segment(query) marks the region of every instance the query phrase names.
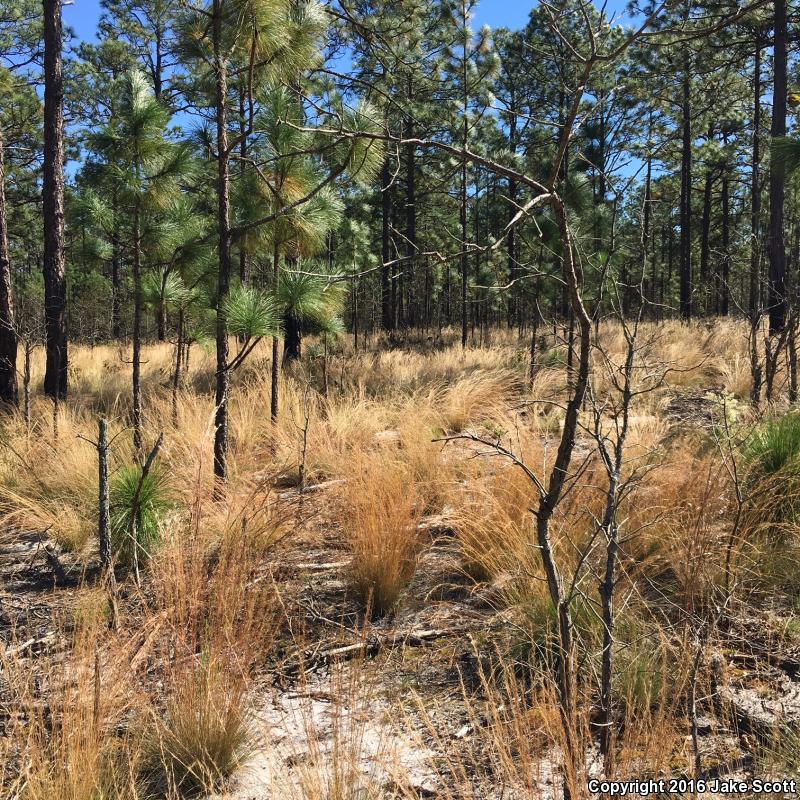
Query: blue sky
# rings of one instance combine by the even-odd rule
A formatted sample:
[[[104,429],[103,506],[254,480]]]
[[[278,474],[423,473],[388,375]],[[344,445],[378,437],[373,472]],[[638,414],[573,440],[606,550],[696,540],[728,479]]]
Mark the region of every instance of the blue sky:
[[[478,25],[488,24],[492,27],[506,26],[512,28],[521,27],[527,19],[528,13],[534,4],[529,0],[485,0],[479,3],[476,21]],[[79,39],[93,39],[100,13],[100,0],[74,0],[74,4],[63,7],[63,17],[64,23],[72,28]]]
[[[536,4],[533,0],[483,0],[477,5],[476,26],[487,24],[492,28],[504,26],[513,29],[522,27],[526,21],[531,8]],[[64,23],[73,29],[79,40],[93,40],[100,14],[100,0],[75,0],[71,5],[65,5],[63,9]],[[607,6],[610,13],[619,12],[625,7],[625,0],[611,0]]]

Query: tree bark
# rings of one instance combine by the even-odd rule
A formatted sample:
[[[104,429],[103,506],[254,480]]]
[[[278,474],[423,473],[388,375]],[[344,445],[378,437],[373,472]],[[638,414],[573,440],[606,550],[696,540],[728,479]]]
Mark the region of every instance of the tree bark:
[[[751,193],[751,230],[750,253],[749,294],[748,309],[752,320],[760,313],[760,251],[759,246],[761,202],[759,181],[760,165],[760,139],[759,135],[761,114],[761,45],[760,32],[757,31],[754,58],[753,96],[753,129],[752,152]]]
[[[565,744],[564,798],[569,800],[577,782],[576,772],[583,759],[578,741],[577,706],[577,685],[575,655],[570,604],[550,541],[550,520],[562,498],[574,449],[578,426],[578,418],[588,386],[590,367],[591,339],[591,319],[584,305],[581,294],[583,279],[580,267],[574,257],[571,234],[563,202],[554,195],[551,204],[560,234],[564,277],[573,317],[578,322],[578,366],[567,406],[560,441],[546,491],[541,494],[536,514],[537,543],[540,551],[550,598],[556,612],[560,661],[560,706]]]
[[[406,252],[408,257],[404,271],[407,271],[408,278],[407,282],[409,286],[413,287],[416,272],[415,268],[416,264],[417,239],[416,232],[416,178],[415,145],[406,145],[406,200],[405,204],[406,228],[405,234],[406,240]],[[409,117],[406,127],[406,134],[409,139],[414,137],[413,120]],[[406,308],[412,326],[414,323],[414,310],[409,299]],[[413,94],[413,88],[409,85],[408,94],[411,101]]]
[[[120,247],[117,217],[118,212],[116,199],[115,197],[113,202],[114,224],[114,228],[111,238],[112,253],[111,274],[112,289],[111,312],[111,328],[112,336],[115,340],[121,338],[120,301]]]
[[[387,264],[391,260],[390,239],[391,211],[391,196],[390,187],[391,177],[388,157],[384,159],[381,176],[382,222],[381,247],[382,260],[381,277],[381,315],[382,327],[384,331],[391,331],[394,327],[394,315],[392,305],[392,296],[390,284],[390,276],[391,268]]]
[[[243,87],[239,94],[239,103],[240,135],[241,139],[240,146],[240,177],[244,178],[246,167],[246,160],[248,156],[248,149],[246,132],[247,130],[247,124],[245,104],[245,91]],[[241,284],[246,285],[249,279],[249,271],[248,254],[243,241],[240,241],[239,248],[239,276]]]
[[[300,327],[296,319],[291,315],[286,315],[284,319],[284,326],[285,336],[284,340],[283,361],[284,364],[299,360],[301,353],[301,332]]]
[[[271,384],[271,420],[273,424],[277,423],[279,411],[279,340],[277,336],[273,336],[272,343]],[[273,291],[276,291],[280,276],[280,254],[278,245],[276,242],[273,246],[273,255],[272,271]]]
[[[4,142],[2,130],[0,130],[0,408],[5,405],[17,407],[18,400],[17,372],[16,368],[18,343],[15,325],[13,291],[11,275],[6,214]]]
[[[141,266],[141,237],[139,200],[134,207],[133,230],[133,269],[134,291],[133,340],[132,367],[133,436],[134,440],[134,448],[138,457],[142,452],[142,411],[141,388],[141,327],[142,305]]]
[[[108,428],[107,421],[100,417],[98,425],[98,439],[97,443],[98,461],[98,535],[101,566],[104,573],[112,569],[112,554],[110,528],[109,492],[108,479]]]
[[[213,0],[212,11],[212,40],[214,60],[217,165],[218,235],[218,274],[217,297],[215,413],[214,474],[218,482],[226,481],[228,473],[227,459],[228,447],[228,394],[229,390],[227,321],[224,312],[224,302],[229,292],[230,270],[229,161],[227,126],[227,92],[228,82],[227,67],[222,49],[223,0]]]
[[[770,213],[769,244],[769,299],[768,303],[769,329],[771,334],[778,333],[784,329],[786,318],[786,257],[783,227],[784,215],[785,176],[780,166],[773,156],[770,161],[769,195]],[[773,103],[771,133],[773,138],[786,136],[787,70],[787,13],[785,0],[774,0],[774,64]]]
[[[604,757],[604,770],[607,777],[613,776],[615,758],[614,701],[613,692],[614,632],[616,620],[614,601],[619,550],[619,529],[617,518],[621,489],[621,478],[625,443],[629,424],[631,403],[634,395],[632,385],[636,352],[635,334],[628,338],[622,390],[622,407],[615,419],[617,435],[612,451],[601,436],[597,436],[602,459],[608,476],[608,486],[602,528],[606,541],[606,560],[603,580],[599,588],[602,606],[603,636],[600,707],[601,711],[601,752]]]
[[[719,292],[719,313],[723,316],[728,316],[730,293],[729,289],[730,273],[730,225],[729,178],[727,168],[722,178],[722,259]]]
[[[166,341],[167,316],[166,303],[164,297],[165,285],[167,278],[166,273],[162,276],[161,294],[158,301],[156,309],[157,340],[160,342]]]
[[[521,325],[521,305],[518,300],[519,293],[515,282],[518,275],[515,226],[512,226],[508,232],[507,241],[507,249],[508,279],[511,284],[508,306],[508,326]],[[509,148],[515,156],[517,149],[517,117],[515,96],[512,92],[509,112]],[[518,191],[518,184],[513,178],[508,177],[508,196],[510,201],[507,220],[510,224],[517,212],[516,204]]]
[[[461,235],[460,245],[461,249],[460,263],[461,279],[461,341],[462,349],[466,348],[468,328],[467,290],[468,274],[468,260],[466,251],[467,237],[467,160],[462,157],[461,170],[460,203],[459,211]],[[463,105],[462,146],[465,152],[468,147],[469,124],[468,119],[469,104],[468,96],[468,37],[463,39],[462,74]],[[465,23],[467,19],[466,5],[462,2],[462,12]]]
[[[66,398],[68,357],[67,346],[66,279],[64,253],[63,95],[61,0],[43,0],[44,42],[44,137],[43,192],[44,247],[43,270],[45,297],[46,365],[44,393],[56,399]]]
[[[652,203],[651,195],[652,175],[652,158],[648,155],[645,182],[645,190],[643,208],[643,218],[641,244],[641,264],[640,285],[644,294],[644,287],[647,274],[647,261],[651,235],[651,217],[652,211],[651,207]],[[651,302],[655,303],[656,297],[655,274],[655,269],[654,269],[650,292]],[[643,296],[640,301],[644,300]]]
[[[703,204],[701,223],[700,262],[700,284],[703,292],[707,294],[709,285],[710,238],[712,203],[712,194],[714,179],[712,168],[707,168],[704,181]],[[708,313],[708,307],[704,310]]]
[[[185,312],[183,307],[181,307],[178,314],[176,340],[175,364],[172,381],[172,406],[171,410],[173,427],[177,429],[178,419],[177,396],[180,385],[181,365],[183,349],[184,325]]]
[[[467,234],[467,172],[466,161],[463,161],[461,172],[461,194],[459,214],[460,218],[461,238],[460,246],[462,251],[460,257],[461,289],[461,343],[462,349],[466,347],[468,332],[468,309],[467,305],[468,261],[466,252]],[[464,124],[464,149],[467,145],[467,122],[465,117]]]
[[[688,321],[692,315],[691,281],[692,277],[691,252],[691,197],[692,175],[692,151],[690,85],[691,77],[687,58],[684,69],[682,92],[682,127],[680,213],[680,285],[679,290],[680,314],[683,319]]]

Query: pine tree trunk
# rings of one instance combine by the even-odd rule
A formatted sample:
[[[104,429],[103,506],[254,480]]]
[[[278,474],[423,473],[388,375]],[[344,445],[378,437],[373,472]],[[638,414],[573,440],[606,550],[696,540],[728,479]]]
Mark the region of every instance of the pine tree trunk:
[[[24,343],[23,354],[24,359],[23,364],[23,415],[25,424],[26,434],[30,435],[31,425],[31,406],[30,399],[31,365],[33,346],[31,339],[26,339]]]
[[[272,343],[271,384],[271,420],[273,424],[277,423],[279,411],[279,340],[277,336],[272,336]],[[272,282],[274,292],[277,288],[280,276],[280,255],[277,243],[273,246]]]
[[[229,292],[230,268],[229,174],[229,161],[226,106],[228,81],[227,68],[222,50],[223,0],[213,0],[212,11],[212,40],[214,57],[216,136],[218,167],[217,183],[218,217],[218,274],[217,297],[215,414],[214,474],[218,481],[226,481],[228,473],[227,457],[228,449],[228,411],[227,407],[229,387],[227,323],[224,312],[224,302]]]
[[[407,315],[412,325],[415,321],[416,311],[411,301],[416,273],[416,256],[417,246],[416,223],[417,216],[416,199],[416,176],[415,145],[406,145],[405,152],[406,183],[405,222],[406,251],[408,258],[404,271],[408,275],[407,282],[409,290],[409,299],[406,305]],[[406,136],[409,140],[414,138],[413,116],[409,116],[406,122]],[[414,89],[412,80],[409,76],[407,91],[407,97],[410,105],[414,102]]]
[[[358,287],[356,284],[355,274],[356,268],[353,263],[353,278],[350,282],[350,296],[352,300],[353,336],[353,348],[358,354]],[[283,347],[283,361],[289,360],[293,361],[300,357],[299,353],[300,348],[298,343],[298,356],[288,357],[286,351],[289,336],[288,328]]]
[[[112,567],[112,550],[111,545],[108,470],[108,428],[107,421],[100,417],[98,425],[98,439],[97,443],[98,461],[98,533],[101,568],[105,575]]]
[[[119,237],[117,229],[117,219],[116,198],[114,201],[114,230],[112,234],[112,240],[111,244],[112,248],[112,272],[111,277],[112,289],[111,312],[111,328],[112,336],[115,340],[121,338],[120,302],[120,250]]]
[[[46,363],[44,391],[50,398],[66,398],[68,357],[67,345],[66,280],[64,253],[63,94],[61,0],[43,0],[44,46],[44,129],[43,196],[44,242],[43,270],[45,297]]]
[[[292,315],[286,315],[284,319],[284,330],[285,334],[283,356],[283,363],[286,364],[299,360],[301,355],[301,332],[299,324]]]
[[[181,307],[178,314],[177,329],[177,335],[175,353],[175,363],[172,382],[172,421],[173,427],[177,428],[178,420],[177,397],[180,385],[181,365],[183,346],[184,324],[185,313],[183,308]]]
[[[391,211],[391,193],[390,188],[391,176],[388,156],[384,161],[381,174],[382,218],[381,251],[382,258],[381,281],[381,315],[382,327],[384,331],[391,331],[394,327],[394,315],[392,305],[392,295],[390,283],[391,267],[387,264],[391,260],[390,239]]]
[[[752,154],[751,189],[751,231],[750,254],[749,293],[748,309],[751,318],[755,318],[760,312],[760,266],[759,247],[761,203],[759,182],[760,166],[760,139],[759,134],[761,114],[761,45],[760,32],[757,32],[754,59],[753,98],[753,131]]]
[[[17,360],[17,334],[15,326],[13,292],[10,265],[6,213],[4,143],[2,130],[0,130],[0,409],[5,405],[18,406],[18,394],[16,364]]]
[[[141,327],[142,305],[141,266],[141,246],[140,213],[139,202],[137,201],[134,208],[133,231],[133,269],[134,291],[133,342],[132,367],[133,419],[133,429],[134,447],[138,457],[141,453],[142,447],[142,411],[141,388]]]
[[[773,157],[770,164],[769,194],[770,212],[769,245],[769,298],[768,309],[770,334],[780,333],[784,328],[786,319],[786,257],[783,227],[784,215],[785,176]],[[786,136],[787,68],[787,13],[785,0],[774,0],[774,65],[773,106],[771,133],[773,138]]]
[[[461,290],[462,312],[461,321],[461,341],[462,349],[466,348],[467,338],[468,310],[467,305],[468,260],[466,252],[467,236],[467,165],[466,158],[462,158],[461,169],[460,223],[461,233],[461,255],[460,259],[461,277]],[[469,128],[468,123],[469,100],[468,87],[468,38],[464,37],[463,42],[462,65],[462,77],[463,103],[462,112],[463,116],[462,145],[464,152],[467,148]],[[462,2],[462,14],[465,25],[468,19],[466,4]]]
[[[680,215],[680,313],[682,318],[688,321],[692,314],[691,289],[691,197],[692,175],[692,151],[690,85],[691,77],[687,58],[684,68],[682,95],[682,135]]]
[[[160,103],[162,101],[163,89],[163,61],[164,57],[163,48],[164,32],[160,20],[156,25],[154,33],[154,43],[155,57],[153,61],[152,73],[155,99]]]
[[[167,318],[166,305],[163,294],[165,289],[166,273],[162,278],[161,296],[159,299],[156,310],[156,316],[157,338],[160,343],[166,341]]]
[[[789,402],[793,404],[797,402],[798,396],[797,344],[796,340],[797,328],[796,324],[792,321],[787,343],[788,351],[789,385],[788,396]]]
[[[247,136],[245,134],[247,130],[247,124],[245,106],[245,91],[243,87],[239,94],[239,107],[240,129],[241,142],[240,143],[240,177],[244,177],[246,169],[246,160],[248,156]],[[241,284],[246,285],[249,279],[249,271],[248,254],[243,242],[240,241],[239,248],[239,276]]]
[[[729,288],[730,274],[730,214],[729,191],[729,178],[726,170],[722,180],[722,262],[721,269],[719,313],[723,316],[728,316],[730,292]]]
[[[650,231],[651,225],[651,190],[652,168],[652,158],[648,155],[646,173],[643,212],[643,219],[641,243],[641,264],[640,285],[644,294],[644,287],[647,274],[647,261],[651,235]],[[653,272],[652,284],[649,292],[652,302],[655,302],[655,272]],[[640,297],[640,302],[644,300],[644,297]]]
[[[712,204],[713,174],[710,168],[706,170],[704,183],[702,215],[701,219],[700,264],[700,284],[703,296],[707,296],[709,283],[710,239]],[[706,313],[709,308],[705,308]]]
[[[516,244],[516,232],[513,227],[508,231],[507,240],[507,263],[508,279],[511,284],[508,306],[508,327],[521,324],[520,304],[518,298],[519,292],[515,282],[518,275]],[[517,149],[517,120],[516,97],[512,91],[509,112],[509,149],[515,156]],[[508,194],[509,200],[508,221],[510,224],[517,212],[516,204],[518,189],[517,182],[512,178],[508,178]]]
[[[461,343],[462,349],[466,347],[468,332],[468,317],[467,294],[468,270],[468,260],[466,252],[467,234],[467,176],[466,161],[462,161],[461,182],[460,216],[461,238],[460,246],[462,251],[460,257],[461,285]],[[465,117],[464,124],[464,149],[467,144],[467,122]]]

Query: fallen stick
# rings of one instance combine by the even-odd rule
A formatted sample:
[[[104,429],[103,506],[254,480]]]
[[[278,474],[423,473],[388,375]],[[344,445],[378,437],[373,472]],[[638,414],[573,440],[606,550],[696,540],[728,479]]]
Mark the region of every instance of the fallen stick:
[[[306,486],[301,493],[299,486],[298,487],[279,494],[279,499],[288,499],[296,496],[309,494],[309,493],[321,491],[336,486],[346,483],[346,479],[334,479]]]
[[[311,668],[327,665],[331,663],[347,661],[362,655],[366,657],[373,657],[386,647],[403,646],[416,647],[437,639],[466,632],[469,628],[463,627],[443,629],[428,629],[406,633],[398,633],[382,638],[373,636],[354,644],[340,646],[321,651],[308,653],[304,659],[284,669],[284,672],[294,673],[300,671],[301,667],[307,666]]]
[[[311,562],[286,565],[297,570],[312,571],[322,571],[333,570],[343,568],[349,566],[352,562],[351,558],[345,560],[332,562],[318,563]]]
[[[3,654],[4,658],[11,658],[35,646],[48,643],[55,639],[55,634],[51,632],[39,638],[32,638],[13,648],[7,649]]]

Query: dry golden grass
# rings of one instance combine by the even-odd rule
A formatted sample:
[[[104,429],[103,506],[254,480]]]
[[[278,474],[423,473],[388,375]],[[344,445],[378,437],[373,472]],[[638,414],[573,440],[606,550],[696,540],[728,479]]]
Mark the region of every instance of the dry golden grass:
[[[502,371],[489,372],[480,370],[458,379],[445,389],[439,406],[444,428],[449,432],[460,432],[469,425],[503,418],[512,399],[518,396],[520,391],[520,381],[512,372]]]
[[[215,654],[205,652],[200,654],[199,663],[172,675],[164,710],[161,715],[155,715],[145,739],[142,770],[144,783],[159,792],[174,796],[194,795],[219,788],[257,748],[246,695],[247,681],[242,679],[225,664],[221,664]]]
[[[122,608],[122,633],[107,632],[107,596],[102,588],[82,589],[70,617],[70,655],[41,681],[27,658],[3,664],[17,707],[31,712],[0,739],[0,779],[21,789],[21,799],[144,799],[154,788],[168,796],[219,785],[255,747],[250,701],[254,681],[271,653],[284,608],[269,569],[276,545],[296,529],[296,509],[278,498],[274,482],[298,480],[302,462],[309,484],[333,477],[345,481],[324,510],[336,518],[353,561],[347,577],[364,607],[382,615],[401,604],[426,543],[419,526],[422,516],[446,511],[465,572],[479,582],[506,622],[510,645],[490,654],[493,670],[464,692],[471,740],[457,747],[450,732],[421,701],[417,713],[435,747],[443,797],[473,798],[499,786],[533,797],[559,761],[563,740],[553,682],[553,610],[542,575],[534,527],[537,490],[524,473],[473,443],[436,441],[461,431],[504,443],[546,478],[563,418],[566,350],[561,339],[546,331],[537,374],[527,383],[528,342],[506,332],[492,332],[491,346],[354,353],[347,341],[329,356],[327,396],[323,396],[319,357],[282,373],[279,423],[269,422],[269,346],[262,343],[233,380],[230,405],[230,481],[223,501],[213,495],[212,462],[214,353],[193,347],[190,368],[176,397],[177,423],[172,424],[171,345],[149,345],[142,354],[146,444],[165,433],[160,457],[176,507],[162,522],[160,544],[146,571],[143,585]],[[689,769],[685,747],[685,703],[692,644],[673,620],[702,613],[722,581],[733,488],[715,445],[705,433],[688,434],[663,412],[674,397],[722,388],[741,399],[750,394],[746,323],[732,320],[706,324],[644,323],[637,369],[667,371],[665,383],[634,401],[623,478],[639,470],[642,478],[619,510],[625,536],[621,555],[615,686],[624,723],[618,744],[618,774],[636,777],[642,770]],[[0,420],[0,510],[5,528],[44,531],[88,562],[95,558],[97,490],[95,439],[98,414],[111,419],[112,469],[131,463],[130,378],[125,348],[102,346],[72,349],[72,394],[59,413],[55,439],[50,402],[35,396],[30,431],[19,414]],[[580,565],[582,597],[573,606],[577,643],[587,674],[597,671],[601,630],[596,611],[603,547],[581,561],[602,512],[607,477],[594,454],[588,403],[573,468],[584,467],[551,520],[552,547],[567,576]],[[336,766],[311,759],[288,795],[299,800],[346,800],[383,795],[359,770],[358,731],[349,730]],[[601,323],[592,389],[599,405],[612,398],[614,370],[625,360],[625,340],[617,326]],[[128,690],[123,671],[141,637],[133,631],[154,632],[148,685]],[[576,736],[589,743],[592,720],[581,710]],[[608,403],[601,414],[601,430],[613,436],[615,421]],[[41,698],[56,699],[56,724],[44,717]],[[759,549],[741,552],[741,563],[756,569]],[[41,381],[43,353],[37,351],[33,382]],[[583,709],[591,706],[592,678],[586,681]]]
[[[343,493],[344,511],[341,522],[352,560],[349,570],[352,583],[365,605],[378,617],[391,610],[414,575],[420,544],[420,535],[417,529],[420,512],[418,500],[415,494],[411,470],[394,455],[381,452],[363,457],[353,466]]]
[[[464,568],[468,574],[478,580],[501,580],[504,584],[503,592],[508,593],[517,591],[520,579],[528,584],[528,574],[536,576],[540,575],[539,562],[535,548],[534,520],[530,510],[535,500],[535,488],[521,470],[514,467],[502,466],[497,472],[468,487],[457,503],[454,515],[454,526],[462,552]]]
[[[105,641],[99,624],[89,623],[78,627],[72,636],[71,645],[61,661],[50,664],[42,671],[33,660],[12,648],[13,655],[0,655],[4,689],[11,716],[3,738],[5,756],[0,775],[10,793],[2,795],[27,800],[51,800],[56,797],[68,800],[89,800],[96,797],[131,800],[137,797],[135,773],[138,760],[138,746],[132,737],[116,735],[116,728],[136,703],[136,694],[126,674],[130,641]],[[43,684],[47,691],[47,702],[43,704],[41,693]]]

